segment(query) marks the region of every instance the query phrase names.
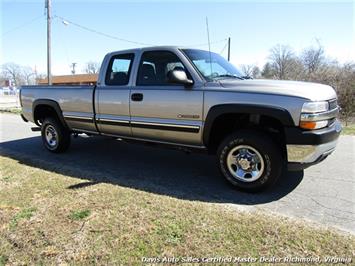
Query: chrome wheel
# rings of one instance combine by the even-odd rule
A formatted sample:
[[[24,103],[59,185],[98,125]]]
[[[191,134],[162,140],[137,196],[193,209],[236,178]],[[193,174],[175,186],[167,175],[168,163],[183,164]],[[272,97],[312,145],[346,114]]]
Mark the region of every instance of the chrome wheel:
[[[58,135],[56,129],[51,125],[47,125],[45,129],[45,138],[47,145],[51,148],[55,148],[58,144]]]
[[[228,169],[233,177],[241,181],[246,182],[251,182],[255,181],[260,178],[264,171],[264,160],[259,152],[254,148],[250,146],[246,145],[241,145],[235,147],[231,149],[227,156],[227,163]]]

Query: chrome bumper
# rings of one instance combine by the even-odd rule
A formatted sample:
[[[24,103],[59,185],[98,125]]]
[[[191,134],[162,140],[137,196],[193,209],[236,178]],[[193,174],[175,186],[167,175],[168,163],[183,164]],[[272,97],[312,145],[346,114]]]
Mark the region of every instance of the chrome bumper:
[[[287,145],[287,151],[288,161],[289,163],[293,163],[310,164],[316,162],[321,159],[324,158],[330,154],[334,151],[337,143],[337,139],[334,140],[330,142],[318,145]]]

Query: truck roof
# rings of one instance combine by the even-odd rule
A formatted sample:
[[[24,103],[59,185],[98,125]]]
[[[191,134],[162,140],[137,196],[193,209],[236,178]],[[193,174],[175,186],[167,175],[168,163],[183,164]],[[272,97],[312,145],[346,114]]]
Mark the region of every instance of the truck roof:
[[[157,50],[168,50],[172,51],[180,49],[190,49],[189,47],[179,46],[168,45],[165,45],[161,46],[154,46],[135,48],[123,50],[119,50],[108,53],[108,55],[112,55],[118,53],[133,53],[138,51]],[[198,50],[197,48],[196,50]]]

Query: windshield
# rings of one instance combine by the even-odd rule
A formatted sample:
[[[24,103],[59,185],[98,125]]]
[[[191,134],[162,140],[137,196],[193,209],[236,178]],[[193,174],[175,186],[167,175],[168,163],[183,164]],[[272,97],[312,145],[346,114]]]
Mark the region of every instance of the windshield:
[[[239,72],[237,68],[230,63],[221,56],[215,53],[201,50],[193,49],[183,49],[183,51],[197,68],[199,72],[203,75],[206,80],[211,81],[222,79],[229,78],[243,79],[243,75]]]

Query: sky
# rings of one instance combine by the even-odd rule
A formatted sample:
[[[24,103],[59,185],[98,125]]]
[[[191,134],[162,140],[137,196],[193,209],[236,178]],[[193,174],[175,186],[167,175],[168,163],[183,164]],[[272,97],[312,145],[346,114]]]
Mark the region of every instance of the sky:
[[[91,61],[100,62],[106,53],[129,48],[157,45],[178,45],[208,50],[207,40],[206,17],[208,18],[211,46],[211,50],[227,57],[226,38],[231,37],[231,62],[236,65],[247,64],[254,64],[260,67],[267,61],[270,49],[277,44],[289,45],[298,53],[309,46],[316,46],[318,41],[324,46],[327,56],[337,59],[341,63],[355,60],[355,1],[286,1],[210,1],[206,0],[184,1],[155,1],[151,0],[141,1],[132,1],[52,0],[52,75],[70,74],[72,62],[77,63],[76,72],[82,73],[86,62]],[[45,0],[0,0],[0,64],[11,62],[30,67],[40,72],[46,73],[46,19],[44,5]],[[118,39],[130,40],[137,43],[126,42]],[[95,31],[86,31],[84,27]],[[101,34],[105,34],[115,38],[110,38]]]

